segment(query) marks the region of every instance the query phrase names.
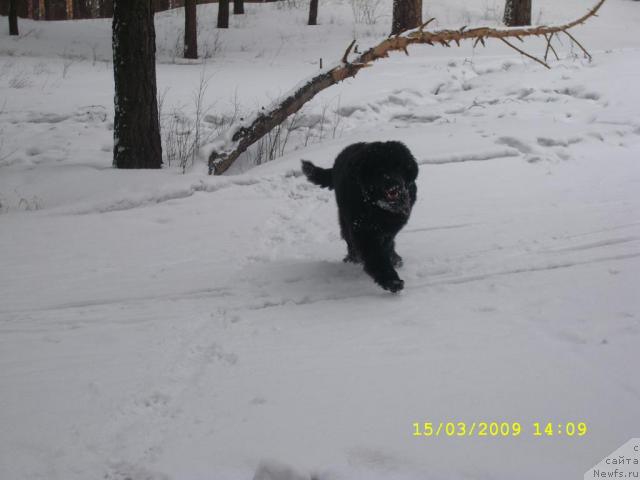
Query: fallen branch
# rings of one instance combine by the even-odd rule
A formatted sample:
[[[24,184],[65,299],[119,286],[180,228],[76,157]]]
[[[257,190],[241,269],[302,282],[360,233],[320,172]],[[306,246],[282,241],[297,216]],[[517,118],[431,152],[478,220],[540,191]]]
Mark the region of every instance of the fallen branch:
[[[310,79],[267,111],[263,110],[252,118],[249,124],[239,126],[226,137],[217,141],[209,157],[209,173],[218,175],[224,173],[243,152],[291,115],[299,110],[319,92],[348,78],[354,77],[361,69],[369,66],[374,61],[387,57],[390,51],[403,51],[408,54],[407,46],[414,44],[442,45],[448,47],[454,41],[458,46],[462,40],[475,39],[475,46],[478,42],[484,45],[487,38],[499,39],[510,47],[548,68],[546,60],[549,50],[555,51],[551,45],[551,40],[555,34],[563,32],[590,58],[589,52],[567,31],[578,25],[582,24],[597,13],[606,0],[599,0],[597,4],[583,16],[567,24],[556,26],[539,26],[520,28],[498,29],[484,27],[467,30],[465,26],[458,30],[444,30],[426,33],[425,28],[433,19],[426,22],[418,28],[390,37],[361,54],[352,63],[347,60],[354,46],[355,39],[348,47],[344,53],[342,60],[337,66]],[[523,51],[505,39],[514,38],[520,40],[528,36],[541,36],[547,40],[547,48],[544,61]]]

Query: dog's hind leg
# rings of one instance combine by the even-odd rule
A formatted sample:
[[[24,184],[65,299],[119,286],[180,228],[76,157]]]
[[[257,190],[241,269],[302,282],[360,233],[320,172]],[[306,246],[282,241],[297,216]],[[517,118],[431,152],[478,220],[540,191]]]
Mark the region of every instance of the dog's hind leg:
[[[361,252],[364,265],[364,269],[383,289],[388,290],[394,293],[404,289],[404,281],[400,279],[394,268],[391,258],[388,251],[389,245],[389,241],[379,237],[362,235],[356,238],[356,244]]]

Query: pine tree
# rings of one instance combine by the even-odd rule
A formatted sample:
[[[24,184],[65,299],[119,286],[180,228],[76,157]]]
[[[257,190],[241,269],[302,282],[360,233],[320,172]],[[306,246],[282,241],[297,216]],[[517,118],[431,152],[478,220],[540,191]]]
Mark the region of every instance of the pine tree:
[[[100,2],[99,11],[100,17],[105,18],[111,18],[113,15],[113,0],[101,0]]]
[[[89,0],[72,0],[73,19],[82,19],[95,18],[95,13],[98,13],[92,10],[93,4],[96,3]]]
[[[318,4],[318,0],[312,0],[310,1],[309,14],[308,25],[317,25]]]
[[[503,23],[508,26],[522,26],[531,25],[532,4],[531,0],[506,0]]]
[[[148,0],[115,0],[113,10],[112,36],[114,77],[115,81],[114,150],[113,166],[117,168],[162,168],[162,153],[158,115],[155,62],[155,35],[152,2]]]
[[[229,22],[229,0],[219,0],[218,4],[218,8],[217,27],[220,28],[228,28]]]
[[[394,0],[393,3],[392,34],[394,35],[409,29],[416,28],[422,24],[422,0]]]
[[[185,0],[185,22],[184,45],[184,58],[196,59],[198,58],[197,39],[197,21],[196,0]]]
[[[8,18],[9,22],[9,31],[10,35],[14,35],[15,36],[19,35],[18,25],[17,6],[17,0],[9,0],[9,14]]]

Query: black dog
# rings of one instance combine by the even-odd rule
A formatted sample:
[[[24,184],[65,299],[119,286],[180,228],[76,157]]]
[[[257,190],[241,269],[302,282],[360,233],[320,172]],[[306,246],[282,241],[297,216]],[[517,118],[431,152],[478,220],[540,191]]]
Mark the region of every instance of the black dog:
[[[417,189],[415,182],[418,172],[417,163],[408,148],[400,142],[391,141],[387,142],[359,143],[348,146],[337,156],[333,168],[325,169],[318,167],[307,161],[302,160],[302,170],[309,181],[324,188],[335,189],[342,238],[347,242],[348,254],[343,261],[348,262],[364,263],[364,269],[381,287],[392,292],[402,290],[404,286],[394,267],[402,266],[402,259],[395,251],[394,238],[407,222],[416,199]]]

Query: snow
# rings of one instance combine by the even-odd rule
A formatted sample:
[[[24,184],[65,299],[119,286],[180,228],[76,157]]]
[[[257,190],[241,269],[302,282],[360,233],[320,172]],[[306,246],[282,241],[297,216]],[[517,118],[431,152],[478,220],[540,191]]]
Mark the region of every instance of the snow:
[[[21,38],[10,38],[5,26],[0,32],[0,477],[4,479],[208,480],[477,479],[575,479],[638,433],[640,385],[636,371],[639,359],[640,185],[640,74],[639,3],[623,0],[608,0],[599,16],[573,32],[595,57],[590,63],[564,39],[550,71],[494,42],[485,49],[416,47],[363,70],[356,78],[326,90],[303,109],[280,158],[253,168],[248,155],[224,177],[207,177],[206,152],[184,175],[176,165],[157,171],[120,171],[112,169],[113,99],[110,21],[20,22]],[[164,93],[163,116],[194,113],[193,97],[203,77],[211,80],[203,98],[211,118],[202,124],[206,138],[223,131],[216,122],[252,115],[320,68],[340,58],[355,32],[363,49],[387,34],[390,2],[383,3],[374,25],[354,24],[350,3],[336,0],[320,5],[318,27],[305,27],[306,8],[247,3],[245,17],[232,17],[228,32],[214,29],[216,5],[198,6],[200,51],[216,51],[208,60],[180,60],[181,10],[156,15],[159,92]],[[301,157],[326,167],[351,142],[393,139],[407,143],[420,163],[417,204],[410,222],[397,238],[405,289],[399,296],[382,291],[357,266],[344,264],[332,193],[311,185],[299,174]],[[438,17],[437,28],[498,23],[502,14],[498,1],[425,1],[425,15]],[[413,422],[521,422],[524,431],[518,438],[456,437],[413,437]],[[558,24],[583,13],[591,1],[534,2],[534,20]],[[587,422],[586,437],[534,437],[532,422]],[[544,52],[544,42],[526,40],[529,52]]]

